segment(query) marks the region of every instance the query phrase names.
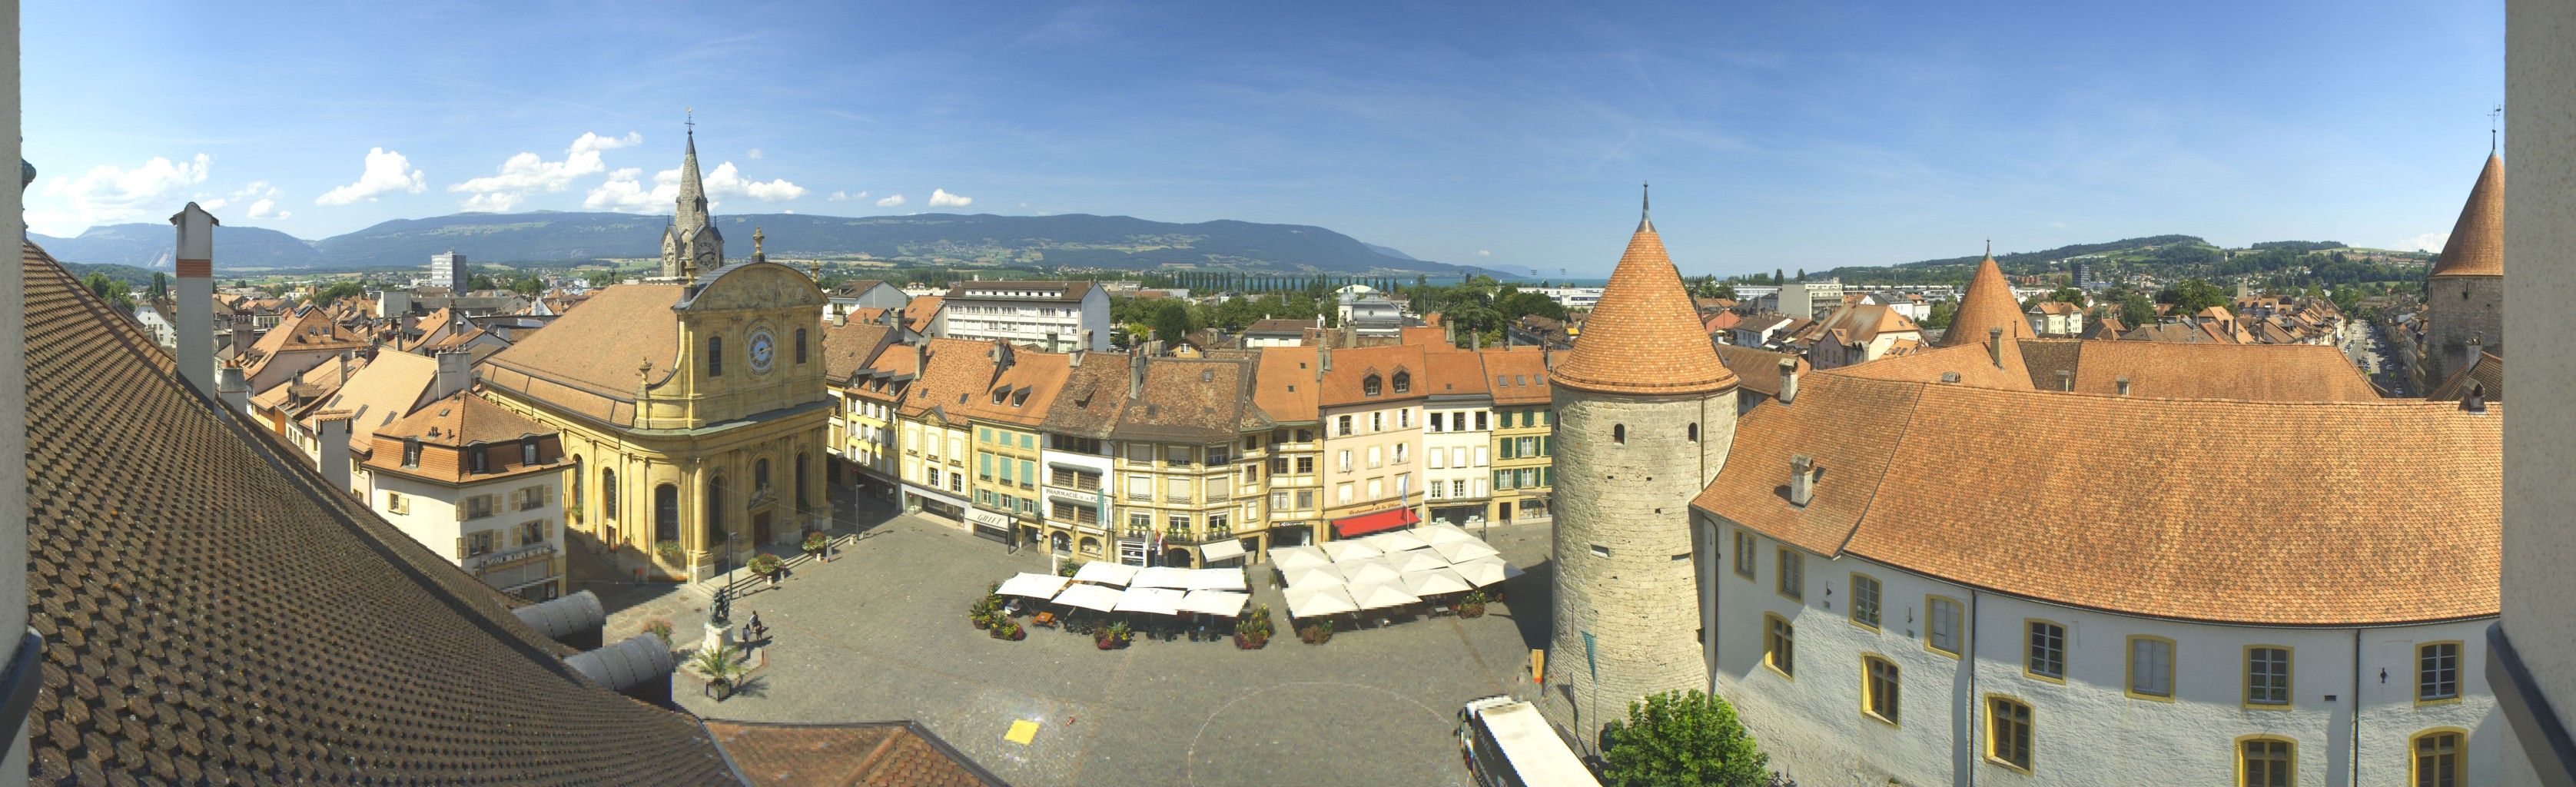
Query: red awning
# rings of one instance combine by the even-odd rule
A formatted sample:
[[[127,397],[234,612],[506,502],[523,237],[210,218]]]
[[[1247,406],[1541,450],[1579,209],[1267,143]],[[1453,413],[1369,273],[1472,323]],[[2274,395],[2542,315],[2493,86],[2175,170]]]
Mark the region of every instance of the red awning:
[[[1336,538],[1350,538],[1414,525],[1421,521],[1413,509],[1405,507],[1338,519],[1331,521]]]

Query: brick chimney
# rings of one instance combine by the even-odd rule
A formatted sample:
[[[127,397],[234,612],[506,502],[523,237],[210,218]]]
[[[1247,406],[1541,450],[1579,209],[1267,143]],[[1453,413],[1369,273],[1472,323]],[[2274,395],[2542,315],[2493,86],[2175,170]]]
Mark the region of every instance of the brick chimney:
[[[177,359],[182,377],[202,395],[212,398],[218,395],[214,385],[212,309],[211,245],[213,229],[219,222],[196,203],[190,202],[181,212],[171,217],[170,222],[176,226],[176,272],[173,295],[177,307]]]
[[[1812,459],[1805,455],[1794,455],[1791,459],[1791,475],[1789,491],[1790,501],[1793,506],[1803,507],[1811,503],[1815,478],[1815,467]]]
[[[471,384],[471,356],[465,351],[443,351],[436,355],[437,366],[432,389],[425,397],[426,402],[445,398],[466,389]]]
[[[218,397],[228,411],[236,417],[246,416],[248,412],[248,387],[241,367],[235,364],[226,364],[217,372],[217,385]]]
[[[318,446],[317,469],[334,490],[345,492],[351,489],[350,443],[351,437],[350,410],[329,410],[315,414]]]
[[[1796,395],[1798,382],[1797,364],[1794,358],[1782,358],[1777,365],[1780,383],[1777,401],[1783,405],[1791,405]]]

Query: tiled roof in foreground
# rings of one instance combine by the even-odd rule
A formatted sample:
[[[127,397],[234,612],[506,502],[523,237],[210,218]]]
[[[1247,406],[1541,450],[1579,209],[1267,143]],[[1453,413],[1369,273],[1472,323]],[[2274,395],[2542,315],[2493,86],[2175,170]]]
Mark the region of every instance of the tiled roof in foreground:
[[[734,781],[717,746],[693,719],[620,696],[588,682],[556,657],[563,650],[511,616],[499,595],[323,483],[280,444],[237,427],[176,378],[173,360],[33,245],[25,247],[29,538],[28,589],[32,626],[46,638],[42,684],[29,725],[32,779],[44,783],[715,784]]]
[[[1955,583],[2054,603],[2124,614],[2250,625],[2335,626],[2402,624],[2495,616],[2499,608],[2502,406],[2474,415],[2451,403],[2404,400],[2295,403],[2165,399],[1988,388],[1819,373],[1804,379],[1793,406],[1767,400],[1740,419],[1727,463],[1693,507],[1821,555],[1848,554]],[[1804,455],[1821,471],[1807,506],[1792,506],[1786,495],[1792,457]],[[2425,501],[2392,512],[2390,500]]]

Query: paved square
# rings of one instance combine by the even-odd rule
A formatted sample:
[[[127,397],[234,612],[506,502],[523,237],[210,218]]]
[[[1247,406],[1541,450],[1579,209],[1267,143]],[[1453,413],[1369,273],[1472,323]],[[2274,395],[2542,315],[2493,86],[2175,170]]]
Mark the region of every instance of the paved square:
[[[1281,630],[1265,650],[1241,651],[1230,643],[1140,640],[1125,650],[1099,651],[1090,637],[1031,626],[1026,641],[997,640],[968,624],[966,609],[992,583],[1019,571],[1047,571],[1048,558],[1034,549],[1011,555],[1000,545],[922,518],[900,516],[869,530],[828,564],[806,564],[780,586],[749,595],[736,605],[737,620],[756,610],[772,632],[765,663],[743,693],[721,704],[700,695],[684,676],[673,692],[686,708],[706,718],[798,722],[917,719],[983,766],[1016,785],[1466,785],[1453,734],[1455,712],[1467,700],[1504,693],[1536,694],[1526,679],[1529,650],[1547,643],[1547,526],[1498,527],[1489,537],[1508,560],[1530,571],[1506,584],[1506,599],[1477,620],[1425,616],[1339,633],[1325,646],[1309,646],[1294,638],[1266,564],[1254,568],[1255,603],[1269,603]],[[684,632],[696,632],[705,604],[693,594],[676,592],[612,613],[609,636],[622,639],[651,615],[667,616]]]

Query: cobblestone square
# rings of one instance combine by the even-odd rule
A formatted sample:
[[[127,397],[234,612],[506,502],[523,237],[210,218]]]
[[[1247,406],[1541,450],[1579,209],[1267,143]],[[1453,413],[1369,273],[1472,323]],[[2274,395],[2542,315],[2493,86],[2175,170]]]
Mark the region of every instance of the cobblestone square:
[[[990,584],[1019,571],[1048,571],[1048,556],[1035,548],[1018,552],[925,518],[902,514],[866,530],[826,564],[805,563],[785,582],[737,601],[736,622],[757,611],[772,632],[763,665],[745,692],[721,704],[701,696],[692,678],[678,678],[673,692],[685,708],[707,718],[794,722],[919,720],[975,761],[1016,785],[1465,785],[1468,779],[1453,742],[1454,713],[1467,700],[1504,693],[1535,696],[1526,676],[1529,650],[1547,643],[1547,525],[1495,528],[1488,537],[1509,561],[1529,569],[1482,618],[1410,617],[1339,633],[1322,647],[1296,640],[1266,564],[1253,567],[1254,603],[1270,604],[1281,630],[1265,650],[1243,651],[1226,642],[1139,640],[1124,650],[1099,651],[1089,637],[1033,626],[1024,641],[997,640],[969,625],[965,609]],[[683,643],[696,639],[706,606],[703,596],[674,588],[646,599],[607,585],[595,588],[611,598],[611,639],[629,636],[651,615],[671,618]],[[1026,745],[1004,740],[1013,723],[1024,719],[1040,726]]]

